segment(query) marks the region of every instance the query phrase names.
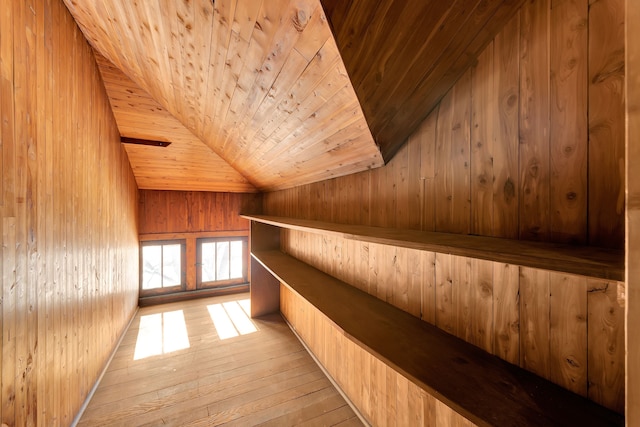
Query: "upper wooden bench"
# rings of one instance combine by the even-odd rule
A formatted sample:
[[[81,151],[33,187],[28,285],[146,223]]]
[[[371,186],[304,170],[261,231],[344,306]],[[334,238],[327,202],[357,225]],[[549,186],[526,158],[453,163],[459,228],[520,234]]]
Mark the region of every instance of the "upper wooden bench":
[[[339,237],[361,241],[456,255],[561,272],[619,281],[624,281],[624,254],[622,250],[506,239],[480,236],[433,232],[354,225],[349,225],[281,217],[258,215],[242,215],[246,219],[283,228]]]

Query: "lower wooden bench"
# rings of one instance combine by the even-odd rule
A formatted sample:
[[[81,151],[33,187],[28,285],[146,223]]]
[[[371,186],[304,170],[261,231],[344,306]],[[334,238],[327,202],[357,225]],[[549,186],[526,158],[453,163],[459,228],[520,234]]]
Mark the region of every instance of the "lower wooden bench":
[[[432,398],[439,404],[443,404],[475,425],[514,426],[615,426],[625,424],[622,416],[486,352],[380,300],[277,250],[253,251],[252,256],[282,284],[327,319],[336,330],[352,343],[389,367]],[[346,363],[347,353],[340,358],[354,372],[344,372],[344,366],[340,367],[345,375],[360,376],[362,368],[352,362]],[[295,329],[295,319],[288,319]]]

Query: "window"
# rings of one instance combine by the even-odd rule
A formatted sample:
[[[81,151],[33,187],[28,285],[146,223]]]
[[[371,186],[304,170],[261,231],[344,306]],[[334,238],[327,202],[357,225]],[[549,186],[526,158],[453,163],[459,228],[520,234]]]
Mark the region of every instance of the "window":
[[[197,283],[199,288],[222,286],[247,282],[247,238],[243,237],[233,238],[210,238],[198,240],[198,278]]]
[[[184,289],[185,279],[185,242],[179,240],[175,241],[146,241],[141,243],[141,283],[140,287],[141,295],[150,295],[168,292],[173,292]]]

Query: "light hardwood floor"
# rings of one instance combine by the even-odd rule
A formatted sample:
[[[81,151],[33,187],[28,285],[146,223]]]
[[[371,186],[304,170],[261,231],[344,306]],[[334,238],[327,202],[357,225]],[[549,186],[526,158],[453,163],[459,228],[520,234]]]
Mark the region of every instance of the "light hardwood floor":
[[[78,426],[226,425],[319,426],[361,426],[361,422],[312,359],[278,314],[254,320],[247,317],[249,298],[248,293],[141,308],[135,318]]]

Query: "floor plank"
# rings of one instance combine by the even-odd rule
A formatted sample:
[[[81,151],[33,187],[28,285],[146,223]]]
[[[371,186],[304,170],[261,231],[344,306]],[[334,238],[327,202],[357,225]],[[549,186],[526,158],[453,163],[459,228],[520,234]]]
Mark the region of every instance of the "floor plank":
[[[259,319],[248,319],[248,294],[238,294],[141,308],[124,338],[78,426],[207,425],[279,425],[333,426],[343,423],[362,425],[354,413],[307,353],[280,316],[266,316]]]

